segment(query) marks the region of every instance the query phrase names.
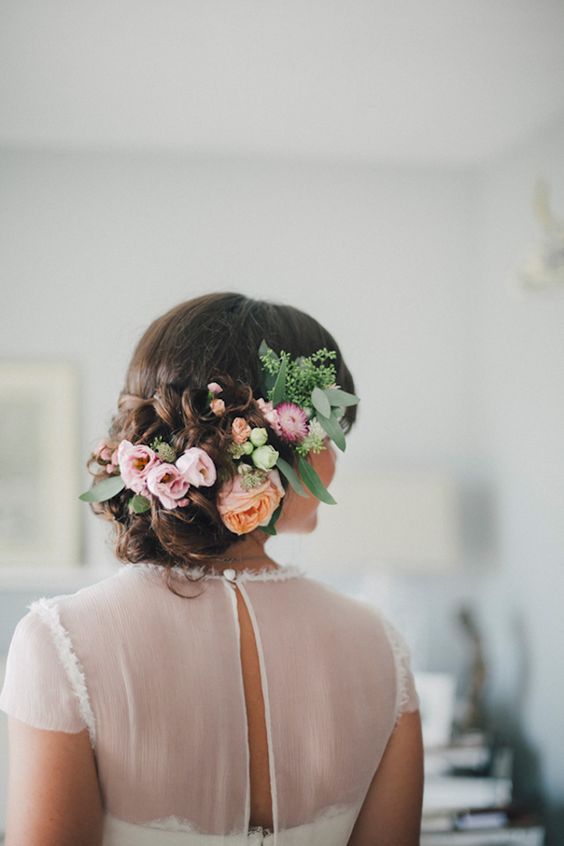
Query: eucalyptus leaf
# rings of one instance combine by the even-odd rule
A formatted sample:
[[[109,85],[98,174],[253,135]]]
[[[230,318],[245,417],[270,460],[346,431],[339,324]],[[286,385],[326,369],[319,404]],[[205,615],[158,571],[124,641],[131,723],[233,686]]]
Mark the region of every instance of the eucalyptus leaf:
[[[325,393],[332,407],[333,406],[352,406],[357,404],[360,402],[360,398],[355,395],[340,389],[332,388],[325,389]]]
[[[346,446],[346,442],[343,430],[334,412],[332,412],[330,417],[326,417],[321,414],[317,414],[317,419],[325,431],[341,451],[345,452]]]
[[[325,392],[317,386],[313,388],[311,395],[312,404],[319,413],[328,418],[331,414],[331,407],[329,399]]]
[[[267,525],[259,527],[262,531],[269,535],[273,536],[277,534],[275,524],[281,512],[282,505],[281,502],[273,513],[269,522]]]
[[[140,514],[145,512],[150,509],[150,501],[144,496],[139,494],[135,494],[129,501],[129,506],[135,513]]]
[[[272,399],[273,406],[277,405],[284,400],[285,392],[287,368],[287,360],[283,359],[277,375],[273,390]]]
[[[274,388],[275,383],[276,379],[276,375],[267,371],[263,369],[262,372],[263,394],[263,398],[266,399],[270,390]]]
[[[270,355],[275,361],[279,361],[279,356],[269,346],[264,339],[262,339],[258,349],[259,358],[262,377],[262,392],[265,399],[268,397],[269,392],[273,389],[276,379],[276,374],[268,371],[265,367],[260,357],[270,353]]]
[[[304,489],[300,481],[298,476],[291,465],[282,458],[278,457],[276,466],[288,480],[291,486],[299,495],[307,498],[307,494]]]
[[[78,497],[81,500],[87,502],[98,502],[105,501],[111,498],[121,491],[125,487],[125,483],[119,474],[115,476],[109,476]]]
[[[298,465],[301,477],[308,488],[318,499],[328,504],[336,504],[336,500],[332,496],[323,484],[317,473],[310,463],[302,456],[298,457]]]

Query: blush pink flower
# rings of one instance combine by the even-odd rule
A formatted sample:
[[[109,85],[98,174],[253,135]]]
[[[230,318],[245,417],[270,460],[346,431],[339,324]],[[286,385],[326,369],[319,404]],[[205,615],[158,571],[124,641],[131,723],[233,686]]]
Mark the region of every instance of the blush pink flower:
[[[175,465],[180,472],[188,482],[196,487],[213,485],[216,481],[217,475],[215,464],[209,455],[202,449],[198,447],[190,447],[176,460]]]
[[[118,453],[117,447],[115,448],[105,440],[100,440],[94,452],[96,460],[101,464],[105,462],[105,469],[108,474],[112,474],[119,470]]]
[[[276,430],[282,439],[290,443],[302,441],[308,435],[308,421],[306,413],[301,407],[294,403],[288,402],[284,402],[276,406],[277,418]]]
[[[231,433],[233,441],[237,444],[242,444],[247,441],[251,433],[251,428],[245,419],[246,418],[238,417],[232,421]]]
[[[112,450],[111,446],[104,440],[100,440],[98,444],[94,453],[97,460],[106,461],[111,461]]]
[[[147,477],[150,471],[161,463],[157,455],[150,447],[140,444],[135,445],[127,440],[121,440],[117,450],[117,457],[121,475],[126,487],[141,495],[146,495],[148,491],[147,484]]]
[[[222,388],[217,382],[212,382],[207,385],[208,390],[213,394],[221,393],[223,389]]]
[[[154,496],[158,497],[161,503],[165,508],[174,509],[180,504],[186,504],[183,498],[190,486],[190,484],[177,467],[173,464],[163,462],[158,465],[151,468],[147,476],[147,485],[148,489]]]
[[[106,466],[106,471],[110,474],[116,473],[116,471],[120,472],[119,471],[118,450],[116,447],[110,457],[110,462]]]
[[[251,532],[259,526],[267,525],[285,493],[278,471],[274,469],[269,471],[265,481],[261,484],[248,490],[243,487],[243,478],[240,474],[236,474],[222,486],[217,499],[217,507],[223,522],[230,531],[238,535]]]
[[[278,417],[277,410],[275,410],[271,401],[266,401],[262,398],[258,398],[256,402],[259,408],[266,420],[270,425],[270,426],[276,430],[277,422],[278,424]]]

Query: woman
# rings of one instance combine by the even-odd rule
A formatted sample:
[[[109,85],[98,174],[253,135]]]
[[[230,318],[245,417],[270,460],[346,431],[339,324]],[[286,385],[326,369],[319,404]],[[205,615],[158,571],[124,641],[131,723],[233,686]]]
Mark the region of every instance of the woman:
[[[136,346],[109,432],[88,461],[96,482],[81,498],[115,527],[115,554],[122,564],[114,575],[73,594],[35,600],[17,626],[10,647],[0,707],[9,714],[10,774],[6,846],[177,846],[211,846],[264,843],[273,846],[417,846],[419,839],[423,782],[423,758],[418,700],[405,641],[379,611],[314,579],[295,565],[281,566],[268,555],[264,543],[273,533],[313,531],[320,500],[329,503],[337,451],[357,416],[354,383],[334,339],[316,320],[294,308],[223,292],[183,302],[153,322]]]

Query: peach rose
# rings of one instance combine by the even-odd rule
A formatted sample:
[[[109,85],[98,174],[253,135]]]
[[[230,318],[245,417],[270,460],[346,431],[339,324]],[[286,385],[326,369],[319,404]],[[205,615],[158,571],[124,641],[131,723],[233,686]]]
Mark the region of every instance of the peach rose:
[[[229,530],[238,535],[249,533],[258,527],[267,525],[285,493],[278,471],[273,468],[261,485],[247,490],[243,487],[241,475],[237,474],[224,484],[218,495],[217,507],[223,522]]]
[[[225,403],[223,399],[215,399],[211,400],[210,405],[211,410],[216,416],[220,416],[224,414],[225,410]]]
[[[231,430],[233,441],[238,444],[242,444],[247,441],[251,433],[251,428],[243,417],[238,417],[233,420]]]

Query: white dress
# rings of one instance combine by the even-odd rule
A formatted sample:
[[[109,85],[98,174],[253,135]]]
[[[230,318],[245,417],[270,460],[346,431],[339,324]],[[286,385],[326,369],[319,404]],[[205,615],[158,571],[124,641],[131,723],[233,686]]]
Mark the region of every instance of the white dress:
[[[273,569],[213,572],[196,585],[174,577],[176,591],[197,597],[183,600],[167,589],[163,567],[149,563],[120,565],[115,574],[71,594],[34,600],[14,631],[8,655],[0,709],[35,727],[76,733],[87,728],[96,761],[105,814],[103,846],[345,846],[392,731],[401,714],[419,707],[406,641],[376,607],[345,595],[293,565]],[[239,647],[240,630],[236,594],[237,589],[247,605],[258,652],[268,747],[273,830],[249,826],[250,802],[248,726]]]

